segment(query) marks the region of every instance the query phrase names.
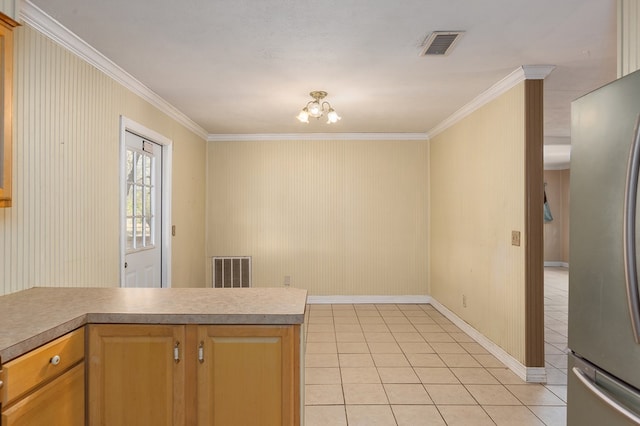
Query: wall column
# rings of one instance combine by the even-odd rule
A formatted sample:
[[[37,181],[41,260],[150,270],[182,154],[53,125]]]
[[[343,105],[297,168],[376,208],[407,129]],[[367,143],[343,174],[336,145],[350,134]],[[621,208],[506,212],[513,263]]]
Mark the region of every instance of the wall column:
[[[544,248],[543,217],[543,79],[525,80],[525,239],[525,366],[530,367],[544,367],[544,285],[543,252]]]

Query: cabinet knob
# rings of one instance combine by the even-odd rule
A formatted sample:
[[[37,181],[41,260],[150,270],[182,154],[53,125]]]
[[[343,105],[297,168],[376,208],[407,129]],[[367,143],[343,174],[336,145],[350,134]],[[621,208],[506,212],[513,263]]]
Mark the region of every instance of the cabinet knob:
[[[55,355],[50,359],[50,363],[53,365],[58,365],[61,361],[61,359],[59,355]]]

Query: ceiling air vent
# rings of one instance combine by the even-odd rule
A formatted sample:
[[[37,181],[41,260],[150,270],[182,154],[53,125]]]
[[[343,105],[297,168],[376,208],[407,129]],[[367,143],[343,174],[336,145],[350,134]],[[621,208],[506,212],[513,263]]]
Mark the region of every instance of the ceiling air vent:
[[[419,56],[436,55],[448,55],[452,50],[455,45],[463,35],[465,31],[435,31],[427,36],[421,47],[421,51]]]

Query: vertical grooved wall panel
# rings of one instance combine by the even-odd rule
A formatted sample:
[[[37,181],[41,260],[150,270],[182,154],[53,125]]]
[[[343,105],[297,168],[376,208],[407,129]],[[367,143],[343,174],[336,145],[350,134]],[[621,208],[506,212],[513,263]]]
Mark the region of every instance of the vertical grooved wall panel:
[[[432,140],[430,147],[430,281],[431,295],[522,363],[525,359],[525,234],[525,163],[525,132],[524,83],[520,83],[496,99],[480,108]],[[521,231],[521,247],[511,246],[511,230]],[[463,295],[467,306],[463,307]]]
[[[618,65],[617,76],[621,77],[640,69],[640,5],[638,0],[618,0],[618,31],[617,62]]]
[[[15,178],[14,207],[2,210],[3,219],[0,223],[0,233],[3,243],[2,293],[8,293],[35,286],[109,286],[118,285],[119,278],[118,169],[118,112],[113,110],[113,98],[121,101],[124,89],[102,73],[25,25],[16,31],[15,46],[16,71],[14,99],[15,108]]]
[[[186,129],[106,75],[27,25],[15,30],[14,133],[13,207],[0,210],[0,295],[38,286],[119,286],[120,275],[119,119],[123,115],[173,140],[174,156],[173,191],[179,194],[171,201],[190,208],[177,209],[172,217],[181,235],[173,239],[173,249],[179,254],[172,259],[185,267],[173,268],[173,280],[182,286],[203,286],[205,282],[204,234],[204,187],[206,142]]]
[[[207,233],[207,256],[252,256],[253,286],[282,286],[285,275],[291,276],[291,286],[308,289],[311,295],[427,295],[427,234],[428,148],[426,141],[298,141],[209,142],[208,146]]]

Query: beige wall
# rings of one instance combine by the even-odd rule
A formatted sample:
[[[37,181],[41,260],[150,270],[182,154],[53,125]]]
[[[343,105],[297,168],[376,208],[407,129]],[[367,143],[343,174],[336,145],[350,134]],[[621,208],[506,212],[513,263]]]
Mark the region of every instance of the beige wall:
[[[550,208],[554,220],[544,224],[544,262],[554,262],[569,263],[569,169],[565,170],[546,170],[544,173],[544,180],[546,184],[546,193]]]
[[[16,29],[14,101],[15,106],[13,207],[0,210],[0,295],[36,286],[119,286],[119,117],[123,115],[173,140],[173,178],[172,213],[178,234],[173,238],[172,279],[174,286],[203,286],[205,278],[204,243],[204,195],[206,142],[104,74],[26,25]]]
[[[482,107],[434,138],[430,146],[430,199],[431,211],[430,234],[430,283],[432,296],[523,364],[525,355],[525,240],[519,248],[511,244],[511,230],[521,231],[523,236],[525,212],[524,151],[525,138],[524,117],[524,81]],[[463,307],[463,296],[467,306]]]
[[[427,281],[428,147],[427,141],[346,141],[285,140],[281,141],[225,142],[209,142],[207,158],[208,181],[207,192],[207,256],[248,255],[253,257],[253,286],[282,286],[285,274],[291,276],[291,286],[309,289],[309,295],[428,295]]]

